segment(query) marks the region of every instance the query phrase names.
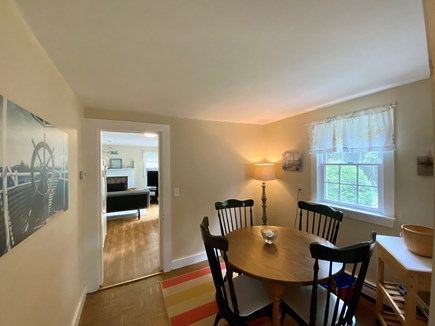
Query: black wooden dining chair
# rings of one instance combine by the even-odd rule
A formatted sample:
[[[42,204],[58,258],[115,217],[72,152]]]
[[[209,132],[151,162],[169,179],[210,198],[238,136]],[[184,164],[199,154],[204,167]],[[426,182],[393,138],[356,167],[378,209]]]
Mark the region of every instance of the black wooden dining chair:
[[[297,321],[299,325],[310,325],[308,326],[321,325],[327,326],[341,325],[345,326],[352,325],[356,325],[355,312],[357,307],[372,253],[375,245],[376,237],[376,233],[372,232],[371,240],[343,248],[325,246],[318,243],[314,243],[310,244],[310,251],[312,256],[315,260],[314,266],[313,281],[313,285],[288,287],[283,295],[281,305],[283,313],[281,322],[283,322],[285,315],[288,314]],[[326,281],[318,280],[319,262],[320,260],[328,262],[329,276]],[[332,275],[333,264],[340,264],[341,270],[336,274]]]
[[[228,240],[223,236],[217,236],[211,235],[208,228],[209,224],[208,218],[205,216],[200,226],[202,237],[211,271],[216,293],[215,297],[218,308],[218,312],[215,319],[214,326],[223,318],[231,325],[247,325],[248,322],[263,316],[272,316],[272,304],[262,281],[243,275],[233,277],[228,265],[228,261],[226,253],[228,249]],[[219,254],[219,252],[227,270],[227,275],[224,281]]]
[[[298,201],[299,215],[297,219],[298,229],[310,233],[314,234],[323,238],[335,245],[339,229],[340,223],[343,219],[343,212],[335,210],[331,207],[326,205],[310,203],[303,201]]]
[[[223,236],[230,232],[243,227],[252,226],[253,222],[252,208],[255,202],[251,199],[244,200],[230,199],[227,200],[222,202],[216,202],[215,205],[218,215],[221,232]]]

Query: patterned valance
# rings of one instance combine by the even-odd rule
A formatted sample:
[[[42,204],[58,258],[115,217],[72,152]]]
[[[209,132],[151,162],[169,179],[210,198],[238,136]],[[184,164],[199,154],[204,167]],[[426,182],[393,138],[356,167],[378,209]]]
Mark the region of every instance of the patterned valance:
[[[394,110],[397,104],[391,104],[362,110],[352,113],[331,117],[320,121],[316,121],[309,124],[309,137],[310,153],[339,152],[380,151],[389,151],[395,149],[394,136]]]

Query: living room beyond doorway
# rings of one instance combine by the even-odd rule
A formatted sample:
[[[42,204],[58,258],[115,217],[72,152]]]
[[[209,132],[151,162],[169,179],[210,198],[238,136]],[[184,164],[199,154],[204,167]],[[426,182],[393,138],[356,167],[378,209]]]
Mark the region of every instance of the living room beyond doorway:
[[[106,235],[103,250],[103,277],[102,288],[110,287],[154,275],[162,270],[160,258],[160,234],[159,215],[160,209],[158,200],[150,201],[151,195],[158,196],[158,180],[150,180],[157,183],[150,185],[148,178],[150,170],[159,172],[159,138],[157,133],[150,137],[140,133],[115,132],[101,131],[101,151],[103,179],[102,195],[104,208],[103,225],[106,229]],[[121,199],[129,200],[133,197],[128,194],[137,194],[134,203],[130,202],[131,205],[110,205],[109,199]],[[134,205],[135,211],[118,211],[125,209],[133,209]],[[121,189],[114,189],[118,184],[124,187]],[[144,200],[142,204],[137,202],[143,196]],[[127,194],[119,197],[119,193]],[[112,195],[108,199],[107,194]]]

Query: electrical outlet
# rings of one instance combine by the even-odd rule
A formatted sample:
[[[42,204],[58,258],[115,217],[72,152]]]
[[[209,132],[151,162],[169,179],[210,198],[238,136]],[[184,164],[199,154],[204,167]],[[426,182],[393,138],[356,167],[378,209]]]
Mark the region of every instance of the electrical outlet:
[[[303,192],[303,184],[298,184],[298,191]]]
[[[180,195],[180,188],[176,187],[173,189],[174,197],[179,197]]]

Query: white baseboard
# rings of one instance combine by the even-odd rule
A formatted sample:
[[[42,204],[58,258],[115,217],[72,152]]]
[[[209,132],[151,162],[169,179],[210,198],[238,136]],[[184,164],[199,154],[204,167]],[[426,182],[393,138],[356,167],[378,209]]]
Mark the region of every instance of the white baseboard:
[[[374,300],[376,300],[376,286],[372,282],[366,281],[365,281],[362,289],[362,293],[366,295]]]
[[[71,325],[74,326],[78,326],[80,321],[80,319],[84,305],[86,299],[87,291],[87,287],[85,286],[83,290],[76,308]]]
[[[177,269],[183,267],[207,260],[207,257],[205,252],[198,254],[174,260],[171,263],[171,270]]]

